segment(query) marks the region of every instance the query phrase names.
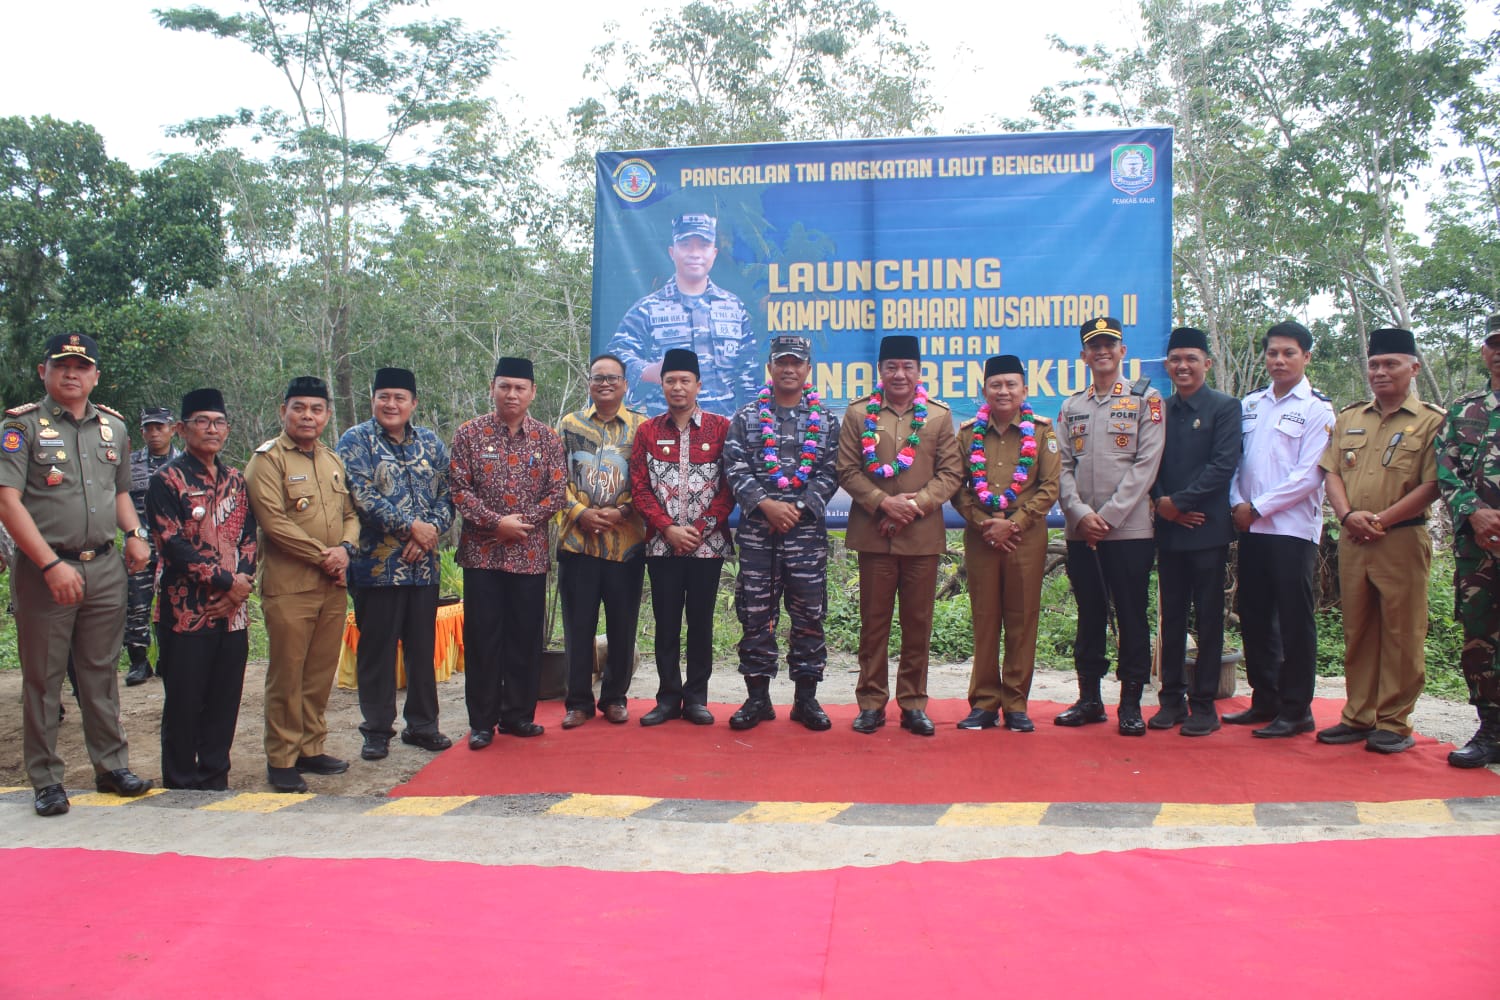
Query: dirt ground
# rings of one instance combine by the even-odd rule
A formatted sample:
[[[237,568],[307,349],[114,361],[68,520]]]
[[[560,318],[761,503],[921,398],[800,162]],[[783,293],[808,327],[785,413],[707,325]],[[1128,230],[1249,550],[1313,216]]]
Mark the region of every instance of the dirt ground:
[[[352,761],[351,769],[341,776],[307,778],[312,792],[339,795],[380,795],[409,778],[432,758],[428,753],[393,739],[389,758],[374,763],[360,760],[359,709],[356,692],[335,687],[330,697],[328,752]],[[262,750],[264,660],[249,664],[234,748],[230,788],[246,791],[265,791],[265,760]],[[130,689],[121,679],[120,689],[125,730],[131,742],[131,765],[138,774],[160,780],[159,730],[163,691],[160,679]],[[0,671],[0,786],[28,786],[23,765],[19,670]],[[1423,696],[1412,719],[1418,732],[1458,746],[1466,742],[1476,727],[1474,711],[1469,705]],[[68,767],[65,785],[71,790],[92,788],[92,771],[84,747],[78,711],[64,689],[67,715],[60,731],[60,752]],[[461,673],[439,685],[441,729],[457,742],[467,734]],[[851,703],[857,667],[851,655],[834,654],[819,696],[827,703]],[[967,697],[968,663],[934,664],[929,673],[929,695],[936,699]],[[1034,700],[1070,703],[1077,694],[1072,673],[1039,669],[1031,691]],[[744,698],[743,682],[732,666],[718,665],[710,685],[710,702],[736,704]],[[631,699],[651,699],[655,691],[655,665],[643,660],[630,690]],[[1342,698],[1342,678],[1319,678],[1318,697]],[[790,704],[793,685],[782,674],[771,688],[778,705]],[[568,738],[560,729],[552,728],[542,739]],[[1114,698],[1118,686],[1107,681],[1105,699]],[[1237,694],[1250,693],[1241,675]]]

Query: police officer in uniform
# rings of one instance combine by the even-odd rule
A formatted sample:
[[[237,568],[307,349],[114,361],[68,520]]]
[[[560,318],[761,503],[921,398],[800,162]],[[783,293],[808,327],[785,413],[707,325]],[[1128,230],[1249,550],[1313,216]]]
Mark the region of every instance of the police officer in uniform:
[[[1479,729],[1465,747],[1449,754],[1448,763],[1459,768],[1476,768],[1500,762],[1500,316],[1491,314],[1480,353],[1489,377],[1488,387],[1458,399],[1451,407],[1438,446],[1438,482],[1453,519],[1455,564],[1455,616],[1461,625],[1465,641],[1460,662],[1479,721]]]
[[[1050,420],[1035,415],[1027,404],[1024,368],[1018,356],[1003,355],[985,361],[984,404],[974,419],[962,423],[957,439],[967,458],[968,474],[963,488],[953,498],[954,507],[965,520],[964,551],[974,633],[974,656],[969,689],[970,715],[956,725],[962,730],[993,728],[1003,715],[1005,727],[1018,733],[1035,730],[1027,712],[1034,662],[1047,541],[1046,515],[1059,495],[1060,454]],[[1005,651],[1003,671],[998,654],[1003,622]]]
[[[771,381],[733,417],[724,446],[725,474],[743,515],[735,539],[740,552],[734,602],[743,632],[737,651],[749,698],[730,718],[730,728],[744,730],[775,717],[768,686],[778,670],[776,633],[783,597],[791,623],[787,663],[796,693],[789,718],[814,731],[828,730],[832,724],[815,697],[827,659],[823,622],[827,603],[828,536],[824,520],[826,505],[838,488],[835,460],[839,423],[824,407],[811,382],[811,344],[805,337],[777,336],[770,345]]]
[[[1241,458],[1240,407],[1238,399],[1206,386],[1206,377],[1213,363],[1203,331],[1183,326],[1169,335],[1166,369],[1175,389],[1165,402],[1165,445],[1156,483],[1153,488],[1160,616],[1160,708],[1147,725],[1152,729],[1169,729],[1180,724],[1182,736],[1204,736],[1221,728],[1215,705],[1222,658],[1226,567],[1233,530],[1229,514],[1229,486]],[[1190,605],[1196,614],[1197,663],[1190,698],[1185,675],[1187,620]]]
[[[346,571],[360,534],[360,523],[338,455],[319,440],[331,414],[327,384],[317,377],[303,376],[290,380],[280,412],[284,433],[261,444],[245,469],[249,498],[260,533],[262,607],[270,646],[265,686],[265,745],[269,783],[279,792],[306,792],[301,773],[332,775],[348,770],[348,762],[323,752],[327,731],[326,708],[336,670],[347,610]]]
[[[46,391],[42,400],[7,410],[0,436],[0,518],[19,550],[10,575],[23,680],[23,753],[39,816],[66,814],[65,765],[56,752],[61,686],[71,652],[75,664],[85,738],[98,790],[131,797],[144,794],[152,785],[129,771],[127,741],[120,722],[117,663],[123,639],[128,571],[141,572],[149,558],[149,546],[130,497],[127,426],[121,415],[88,400],[99,379],[97,344],[85,334],[61,334],[48,339],[38,371]],[[114,551],[116,527],[126,532],[124,560]]]
[[[1071,727],[1108,721],[1101,697],[1101,680],[1108,670],[1106,635],[1109,606],[1113,605],[1118,636],[1118,674],[1121,684],[1118,729],[1122,735],[1141,736],[1146,730],[1139,704],[1150,669],[1150,642],[1147,612],[1148,587],[1154,548],[1149,491],[1156,478],[1164,444],[1163,397],[1144,380],[1132,384],[1122,381],[1121,368],[1126,351],[1121,324],[1115,317],[1101,317],[1081,325],[1081,356],[1091,370],[1091,385],[1064,402],[1059,412],[1061,464],[1061,506],[1066,519],[1067,571],[1078,609],[1074,656],[1080,691],[1079,701],[1054,719],[1056,725]]]
[[[130,452],[131,498],[140,519],[145,523],[147,490],[151,476],[160,468],[182,453],[173,444],[175,420],[171,410],[165,407],[154,407],[141,410],[140,425],[145,442],[143,448]],[[136,686],[149,680],[153,672],[149,658],[151,607],[155,595],[157,556],[153,540],[150,559],[146,571],[129,574],[125,645],[131,663],[125,678],[127,686]]]
[[[1428,619],[1427,586],[1432,544],[1426,530],[1426,511],[1438,497],[1435,439],[1446,417],[1442,408],[1421,402],[1411,388],[1420,365],[1412,332],[1391,328],[1374,331],[1369,337],[1367,373],[1374,400],[1353,403],[1340,410],[1321,462],[1330,507],[1342,526],[1338,548],[1340,591],[1345,637],[1345,676],[1347,699],[1339,723],[1316,734],[1319,742],[1337,744],[1364,742],[1367,750],[1390,754],[1401,752],[1414,745],[1408,720],[1425,682],[1424,642]]]
[[[895,603],[899,599],[902,637],[896,689],[902,727],[917,735],[932,736],[936,729],[925,711],[928,700],[926,684],[938,565],[947,544],[941,509],[962,484],[963,466],[948,406],[928,397],[921,381],[920,342],[912,335],[890,335],[880,341],[875,392],[850,404],[840,428],[837,468],[840,484],[852,498],[845,544],[859,555],[861,633],[858,654],[860,670],[856,691],[859,712],[851,728],[868,735],[885,725],[889,693],[887,648]]]
[[[668,349],[683,349],[699,356],[702,380],[698,404],[703,410],[727,416],[756,397],[763,374],[749,312],[737,296],[713,283],[709,276],[717,255],[716,237],[717,219],[703,213],[687,213],[673,220],[673,241],[668,251],[676,273],[662,288],[640,299],[627,312],[605,350],[624,361],[631,390],[629,404],[654,411],[666,405],[661,389],[663,360]]]

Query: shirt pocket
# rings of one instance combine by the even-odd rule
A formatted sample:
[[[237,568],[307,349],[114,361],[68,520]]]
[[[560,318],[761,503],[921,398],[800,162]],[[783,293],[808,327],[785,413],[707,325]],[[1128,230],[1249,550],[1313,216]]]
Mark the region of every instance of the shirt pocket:
[[[1341,436],[1338,446],[1337,467],[1342,475],[1357,471],[1365,467],[1368,461],[1369,439],[1364,435],[1346,435]]]
[[[1272,441],[1273,454],[1284,463],[1289,464],[1295,462],[1301,450],[1303,437],[1306,432],[1306,424],[1285,419],[1278,419],[1275,425]]]
[[[1388,438],[1381,452],[1381,462],[1384,467],[1409,473],[1419,467],[1424,449],[1422,440],[1414,434],[1402,434],[1400,441],[1392,441]]]
[[[314,482],[310,478],[285,483],[286,505],[286,513],[296,522],[308,522],[314,518],[318,497],[318,491]]]

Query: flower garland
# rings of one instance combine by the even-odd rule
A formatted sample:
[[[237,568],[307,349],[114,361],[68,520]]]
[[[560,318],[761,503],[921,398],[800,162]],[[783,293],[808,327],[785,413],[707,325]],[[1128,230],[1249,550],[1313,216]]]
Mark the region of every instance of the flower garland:
[[[990,409],[987,403],[978,410],[969,451],[970,473],[973,490],[982,506],[990,510],[1004,510],[1017,501],[1019,492],[1029,479],[1029,472],[1035,461],[1037,450],[1034,433],[1034,412],[1029,404],[1023,403],[1020,410],[1021,421],[1019,425],[1022,439],[1017,465],[1012,475],[1012,484],[1001,494],[997,495],[990,488],[987,477],[984,439],[989,426]]]
[[[906,444],[897,453],[895,467],[880,463],[876,456],[877,432],[877,415],[883,404],[883,382],[878,382],[867,406],[864,430],[861,436],[863,457],[866,472],[878,478],[890,478],[910,468],[914,461],[916,448],[919,443],[919,433],[928,416],[927,402],[928,398],[925,386],[919,382],[915,391],[914,408],[910,434],[906,439]]]
[[[778,489],[801,489],[806,486],[823,438],[825,412],[819,395],[810,383],[803,385],[802,402],[810,409],[805,437],[800,454],[798,466],[790,477],[784,474],[780,461],[779,442],[774,423],[772,386],[768,383],[762,387],[757,396],[758,411],[765,473],[774,478]]]

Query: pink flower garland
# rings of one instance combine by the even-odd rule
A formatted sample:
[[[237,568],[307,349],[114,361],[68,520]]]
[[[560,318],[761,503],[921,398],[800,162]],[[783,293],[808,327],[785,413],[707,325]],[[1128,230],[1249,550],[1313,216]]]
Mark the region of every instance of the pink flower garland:
[[[799,465],[791,477],[784,475],[780,461],[778,437],[774,425],[772,402],[773,395],[770,383],[763,386],[757,396],[758,411],[765,473],[775,478],[778,489],[801,489],[806,486],[823,437],[823,409],[818,392],[808,383],[803,386],[802,401],[810,410],[806,431],[806,437],[799,456]]]
[[[919,444],[919,433],[928,416],[928,396],[924,385],[918,382],[915,393],[913,416],[909,435],[904,446],[898,451],[894,468],[889,464],[880,463],[876,455],[876,445],[878,441],[877,416],[883,404],[883,382],[877,384],[866,407],[865,427],[861,436],[863,457],[866,472],[878,478],[890,478],[910,468],[914,461],[916,448]]]
[[[970,476],[973,490],[981,505],[990,510],[1004,510],[1017,501],[1019,493],[1029,479],[1029,471],[1035,461],[1037,450],[1034,433],[1034,412],[1028,404],[1022,404],[1020,411],[1021,421],[1019,425],[1022,441],[1017,465],[1012,475],[1012,484],[1001,494],[997,495],[990,488],[987,477],[984,439],[989,427],[990,409],[986,402],[977,413],[970,446]]]

